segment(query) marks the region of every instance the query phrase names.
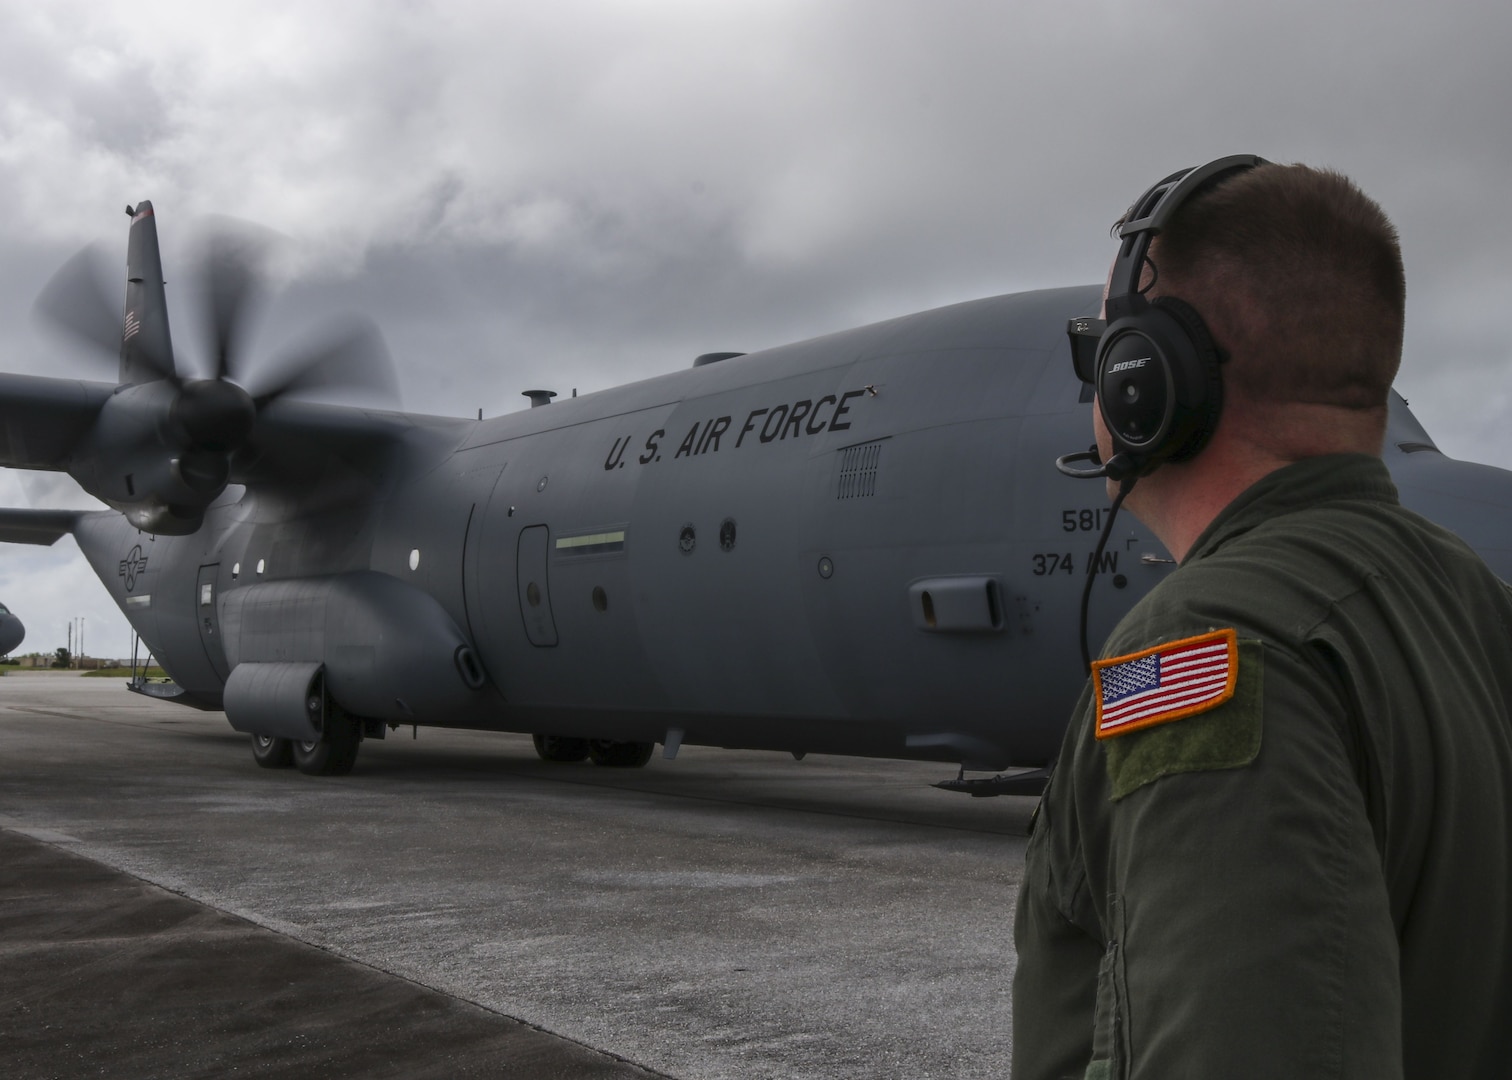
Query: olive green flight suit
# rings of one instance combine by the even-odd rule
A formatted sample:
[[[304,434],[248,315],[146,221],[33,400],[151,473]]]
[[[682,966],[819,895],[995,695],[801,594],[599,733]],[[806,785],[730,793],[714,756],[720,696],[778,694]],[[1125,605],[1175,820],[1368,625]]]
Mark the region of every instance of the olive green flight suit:
[[[1309,459],[1271,474],[1242,494],[1210,525],[1181,566],[1122,620],[1102,652],[1109,659],[1231,626],[1240,640],[1234,697],[1210,710],[1098,741],[1090,684],[1077,707],[1031,838],[1016,920],[1013,1075],[1018,1080],[1062,1078],[1501,1078],[1512,1077],[1512,595],[1475,554],[1451,534],[1401,508],[1384,464],[1364,454]]]

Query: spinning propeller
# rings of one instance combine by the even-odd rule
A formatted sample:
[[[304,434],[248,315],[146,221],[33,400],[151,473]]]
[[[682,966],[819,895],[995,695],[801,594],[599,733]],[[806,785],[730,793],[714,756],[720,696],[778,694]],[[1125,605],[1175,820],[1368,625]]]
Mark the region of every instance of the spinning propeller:
[[[116,356],[121,389],[108,401],[82,451],[87,460],[71,471],[87,490],[126,513],[141,527],[163,532],[194,531],[205,507],[225,489],[236,453],[251,444],[261,412],[282,398],[320,390],[392,404],[398,401],[393,363],[376,325],[364,318],[331,324],[282,358],[257,361],[248,347],[249,327],[264,295],[264,269],[271,244],[268,235],[242,223],[221,221],[199,248],[185,298],[201,307],[208,354],[201,365],[209,377],[182,375],[171,342],[152,204],[145,201],[133,209],[128,255],[124,321],[115,315],[102,282],[99,247],[86,248],[66,263],[42,291],[33,310],[47,323],[90,346],[95,357]]]

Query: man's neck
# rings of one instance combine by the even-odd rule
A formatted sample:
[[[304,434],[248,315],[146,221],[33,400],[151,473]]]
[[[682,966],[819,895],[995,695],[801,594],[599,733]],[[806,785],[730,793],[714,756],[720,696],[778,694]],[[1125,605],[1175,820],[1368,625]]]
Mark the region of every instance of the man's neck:
[[[1272,472],[1305,458],[1340,452],[1379,453],[1383,414],[1373,421],[1355,412],[1311,405],[1294,405],[1268,414],[1263,424],[1247,423],[1237,415],[1226,416],[1208,445],[1190,461],[1166,465],[1139,481],[1126,500],[1126,507],[1151,529],[1178,562],[1184,562],[1198,538],[1232,501],[1254,484]]]
[[[1256,482],[1290,462],[1273,458],[1228,460],[1209,453],[1210,447],[1190,462],[1165,466],[1139,481],[1126,500],[1126,507],[1149,527],[1178,563],[1185,560],[1196,540],[1231,502]]]

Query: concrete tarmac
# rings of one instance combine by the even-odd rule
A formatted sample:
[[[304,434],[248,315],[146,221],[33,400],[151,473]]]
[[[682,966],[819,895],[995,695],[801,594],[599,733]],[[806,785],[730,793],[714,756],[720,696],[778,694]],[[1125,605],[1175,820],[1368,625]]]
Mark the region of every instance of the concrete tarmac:
[[[495,1077],[626,1080],[657,1075],[612,1057],[252,924],[20,833],[0,829],[0,1073],[8,1078],[101,1076],[164,1077]]]
[[[539,762],[527,737],[420,729],[365,743],[353,776],[330,779],[256,768],[247,743],[222,718],[130,695],[119,680],[13,673],[0,686],[0,1076],[366,1075],[669,1076],[685,1080],[770,1077],[988,1077],[1008,1074],[1012,915],[1033,799],[973,799],[927,786],[951,772],[946,766],[683,748],[677,760],[630,771]]]

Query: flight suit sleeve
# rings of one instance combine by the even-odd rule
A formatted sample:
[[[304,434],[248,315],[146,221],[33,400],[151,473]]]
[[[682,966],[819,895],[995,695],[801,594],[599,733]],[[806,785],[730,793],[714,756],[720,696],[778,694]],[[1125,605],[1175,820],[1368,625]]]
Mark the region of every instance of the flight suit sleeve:
[[[1085,902],[1085,877],[1081,872],[1071,800],[1060,797],[1062,785],[1053,778],[1037,810],[1015,916],[1016,964],[1013,987],[1012,1080],[1041,1080],[1082,1075],[1092,1055],[1093,1017],[1103,940],[1090,905]]]
[[[1085,828],[1089,887],[1107,889],[1098,901],[1106,945],[1098,980],[1092,1075],[1118,1078],[1327,1076],[1384,1079],[1401,1076],[1400,996],[1396,939],[1376,847],[1350,757],[1338,692],[1302,657],[1266,645],[1259,693],[1242,694],[1206,714],[1210,727],[1247,723],[1242,709],[1260,709],[1260,742],[1252,761],[1236,767],[1153,770],[1135,742],[1120,747],[1116,762],[1108,743],[1165,738],[1163,753],[1181,756],[1185,719],[1111,739],[1079,738],[1077,771],[1102,781],[1087,784],[1080,813],[1100,820]],[[1143,756],[1143,772],[1112,776]],[[1241,658],[1239,680],[1257,675]]]

